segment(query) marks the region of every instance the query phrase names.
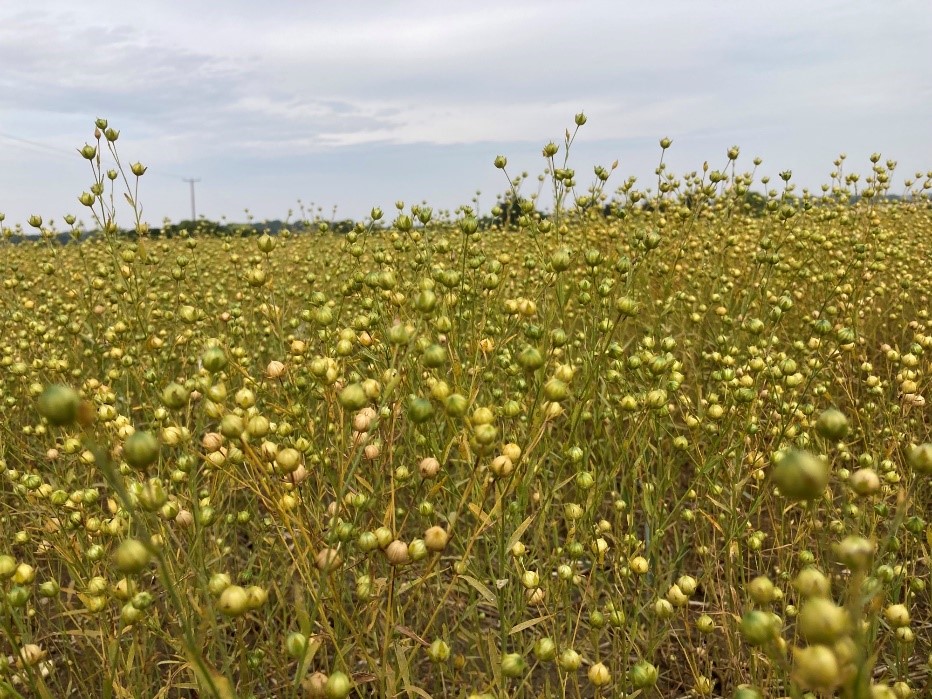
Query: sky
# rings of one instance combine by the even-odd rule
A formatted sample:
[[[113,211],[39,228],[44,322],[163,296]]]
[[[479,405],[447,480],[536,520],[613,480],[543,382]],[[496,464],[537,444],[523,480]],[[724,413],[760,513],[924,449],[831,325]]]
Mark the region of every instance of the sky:
[[[0,209],[9,227],[35,213],[59,222],[68,213],[88,218],[76,197],[92,183],[90,167],[75,150],[93,140],[94,120],[101,116],[122,133],[116,145],[124,162],[140,161],[149,168],[139,184],[144,218],[153,225],[190,216],[189,186],[183,179],[196,177],[196,213],[215,220],[282,219],[321,207],[325,217],[364,217],[374,205],[389,211],[397,199],[450,210],[477,197],[480,213],[488,210],[508,183],[492,163],[497,154],[507,155],[510,173],[528,172],[535,178],[546,167],[540,150],[550,139],[559,143],[578,111],[588,116],[569,157],[582,187],[592,182],[592,166],[620,162],[607,190],[634,174],[645,187],[655,176],[661,136],[674,140],[665,160],[675,173],[723,166],[728,146],[741,146],[740,167],[760,155],[762,175],[791,169],[800,187],[825,183],[838,153],[847,153],[848,170],[867,171],[872,151],[899,162],[895,183],[932,168],[932,7],[927,0],[732,0],[422,1],[149,0],[145,3],[57,0],[0,3]],[[123,208],[117,222],[132,223]]]

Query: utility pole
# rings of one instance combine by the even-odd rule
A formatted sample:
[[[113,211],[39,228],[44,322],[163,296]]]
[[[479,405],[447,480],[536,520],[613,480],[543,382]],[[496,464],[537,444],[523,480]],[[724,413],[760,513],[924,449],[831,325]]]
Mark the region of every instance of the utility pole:
[[[194,184],[201,181],[198,177],[197,179],[191,178],[183,178],[183,181],[189,183],[190,187],[191,211],[191,220],[192,222],[196,221],[195,191]]]

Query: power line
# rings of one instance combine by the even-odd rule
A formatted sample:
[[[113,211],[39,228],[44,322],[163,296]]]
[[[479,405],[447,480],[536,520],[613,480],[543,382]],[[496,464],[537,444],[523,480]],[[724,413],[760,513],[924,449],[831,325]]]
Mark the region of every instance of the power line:
[[[67,154],[64,150],[43,143],[22,138],[2,132],[0,132],[0,138],[12,142],[12,145],[21,147],[25,145],[31,147],[31,149],[40,149],[51,155],[55,155],[63,158],[67,157],[73,160],[71,153]]]
[[[64,148],[49,145],[41,142],[23,138],[4,132],[0,131],[0,138],[12,142],[12,145],[24,145],[41,149],[51,155],[56,155],[63,158],[66,157],[77,163],[75,156],[77,153]],[[146,174],[152,174],[157,176],[186,181],[188,180],[182,176],[175,174],[161,172],[147,167]]]
[[[20,137],[0,130],[0,138],[15,146],[26,147],[33,150],[38,149],[46,154],[51,155],[77,163],[80,159],[73,157],[77,154],[66,149],[40,142]],[[190,187],[191,221],[196,221],[196,205],[194,184],[200,182],[200,178],[188,178],[174,174],[160,172],[147,167],[146,172],[148,174],[187,182]]]

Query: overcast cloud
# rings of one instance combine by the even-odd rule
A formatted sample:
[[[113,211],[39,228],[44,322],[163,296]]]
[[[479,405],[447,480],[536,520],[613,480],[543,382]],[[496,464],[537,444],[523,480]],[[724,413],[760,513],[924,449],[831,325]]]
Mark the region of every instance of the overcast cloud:
[[[766,174],[792,167],[796,181],[813,187],[824,181],[838,152],[847,152],[851,166],[865,170],[873,150],[899,161],[897,182],[932,166],[932,8],[927,0],[738,2],[682,0],[614,1],[329,2],[154,0],[144,3],[41,1],[0,4],[0,208],[10,225],[34,213],[58,220],[66,213],[83,214],[75,197],[89,185],[89,167],[73,150],[91,139],[95,117],[106,117],[122,134],[118,143],[123,158],[149,165],[140,196],[149,222],[189,216],[188,188],[181,178],[197,177],[198,214],[243,221],[246,207],[258,218],[284,218],[299,202],[338,209],[338,216],[362,216],[375,204],[387,208],[398,198],[448,209],[467,202],[481,189],[480,205],[487,209],[507,184],[491,163],[497,153],[508,155],[512,170],[542,171],[541,146],[551,139],[559,141],[578,110],[588,114],[572,160],[579,173],[620,160],[618,183],[629,174],[651,178],[661,136],[675,140],[667,161],[676,172],[698,169],[704,160],[721,166],[727,146],[739,144],[745,164],[759,154]]]

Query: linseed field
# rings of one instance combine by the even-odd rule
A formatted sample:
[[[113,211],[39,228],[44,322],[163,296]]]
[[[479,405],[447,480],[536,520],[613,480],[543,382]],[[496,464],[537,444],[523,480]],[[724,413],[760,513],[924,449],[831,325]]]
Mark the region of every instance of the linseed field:
[[[0,225],[0,697],[689,697],[930,697],[932,421],[929,408],[932,343],[932,215],[929,174],[904,175],[880,155],[854,165],[840,158],[822,190],[796,189],[790,172],[763,182],[736,149],[690,174],[659,169],[656,183],[622,180],[608,168],[575,172],[562,162],[567,143],[552,146],[542,190],[553,201],[546,214],[499,157],[508,191],[493,211],[438,211],[402,203],[339,232],[318,220],[266,234],[260,226],[208,230],[206,222],[157,233],[133,215],[145,189],[144,165],[110,165],[115,149],[104,123],[86,157],[96,185],[80,196],[87,223]],[[125,188],[133,211],[113,219]]]

